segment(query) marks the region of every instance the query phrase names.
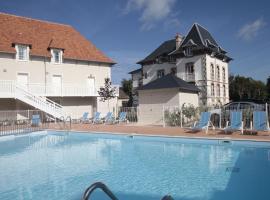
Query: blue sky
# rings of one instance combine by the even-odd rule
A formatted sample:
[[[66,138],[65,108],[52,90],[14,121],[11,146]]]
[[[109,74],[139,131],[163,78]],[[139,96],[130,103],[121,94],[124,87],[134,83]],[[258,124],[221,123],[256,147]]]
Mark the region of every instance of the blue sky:
[[[264,81],[270,74],[270,14],[269,10],[270,6],[270,1],[233,1],[229,0],[225,1],[207,0],[202,1],[174,0],[59,0],[48,0],[44,1],[34,0],[0,0],[0,11],[13,14],[57,22],[71,25],[74,27],[106,54],[115,60],[118,64],[113,67],[112,76],[114,83],[120,83],[123,78],[130,78],[128,72],[139,67],[136,62],[145,57],[165,40],[174,38],[176,32],[185,36],[194,22],[201,24],[209,30],[217,41],[234,59],[230,64],[230,72],[234,74],[238,74],[255,78]]]

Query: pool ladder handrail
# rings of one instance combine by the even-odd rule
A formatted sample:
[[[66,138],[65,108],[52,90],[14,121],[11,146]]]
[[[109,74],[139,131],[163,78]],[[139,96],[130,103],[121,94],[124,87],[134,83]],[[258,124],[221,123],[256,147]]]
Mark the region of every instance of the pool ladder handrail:
[[[110,199],[114,200],[118,200],[118,199],[112,192],[104,183],[100,182],[96,182],[94,183],[86,189],[84,193],[83,198],[82,200],[88,200],[90,196],[93,192],[93,191],[97,189],[101,189],[104,193],[108,195],[109,198],[110,196]]]
[[[82,200],[88,200],[91,195],[92,194],[94,190],[99,189],[100,189],[112,199],[110,200],[118,200],[118,199],[112,192],[104,183],[100,182],[96,182],[94,183],[87,188],[84,193]],[[175,200],[169,195],[165,195],[167,196],[165,196],[160,200]]]
[[[72,123],[72,119],[71,116],[67,116],[65,119],[65,116],[62,116],[59,118],[60,122],[64,123],[63,124],[63,129],[67,130],[70,130],[71,128]],[[67,129],[66,127],[66,123],[69,119],[69,128]],[[60,127],[61,129],[61,126]]]

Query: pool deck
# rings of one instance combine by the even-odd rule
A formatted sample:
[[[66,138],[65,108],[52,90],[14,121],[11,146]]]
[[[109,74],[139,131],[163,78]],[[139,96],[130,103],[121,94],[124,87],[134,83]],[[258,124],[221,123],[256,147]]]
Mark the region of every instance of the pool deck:
[[[217,138],[215,139],[221,138],[241,140],[264,141],[270,141],[270,132],[258,132],[257,135],[241,135],[240,132],[236,132],[228,134],[224,134],[223,130],[209,130],[208,135],[204,132],[198,131],[200,132],[193,132],[187,129],[176,127],[149,126],[142,126],[134,124],[112,125],[107,125],[101,124],[97,125],[87,124],[72,124],[72,130],[75,131],[98,132],[118,133],[139,134],[147,135],[172,136],[188,137],[199,138]],[[51,129],[56,127],[50,126]]]

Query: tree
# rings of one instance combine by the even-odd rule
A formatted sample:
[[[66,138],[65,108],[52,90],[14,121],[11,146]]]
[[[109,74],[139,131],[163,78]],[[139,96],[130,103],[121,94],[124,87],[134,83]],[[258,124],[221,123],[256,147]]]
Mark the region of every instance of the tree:
[[[268,101],[270,101],[270,75],[267,80],[266,88],[268,95]]]
[[[105,78],[105,80],[104,87],[100,87],[100,91],[99,89],[98,93],[101,98],[100,100],[104,102],[107,100],[108,104],[108,109],[110,112],[109,101],[110,99],[115,98],[116,94],[116,87],[113,87],[111,82],[110,79],[111,78]]]
[[[132,106],[133,102],[133,97],[132,92],[133,88],[132,81],[131,79],[127,80],[128,79],[123,79],[121,82],[121,83],[123,90],[129,97],[128,105],[129,107]]]
[[[245,77],[237,75],[237,76],[230,75],[229,80],[230,99],[233,101],[244,100],[256,100],[265,101],[267,98],[267,92],[265,83],[264,83],[261,81],[255,80],[249,77]]]

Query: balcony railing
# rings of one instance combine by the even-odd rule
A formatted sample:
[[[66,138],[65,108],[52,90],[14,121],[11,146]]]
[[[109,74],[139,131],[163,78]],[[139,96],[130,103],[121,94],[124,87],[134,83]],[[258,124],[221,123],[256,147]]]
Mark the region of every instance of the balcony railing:
[[[195,80],[195,74],[193,73],[186,73],[185,76],[185,80],[189,82],[194,82]]]
[[[25,90],[35,95],[40,96],[99,96],[98,93],[98,88],[93,87],[89,87],[77,84],[62,84],[62,86],[57,86],[50,84],[34,83],[32,83],[25,86],[23,86]],[[9,98],[14,97],[14,93],[15,91],[14,86],[16,83],[16,81],[6,80],[0,80],[0,97],[5,98]],[[116,96],[119,96],[119,86],[117,85],[112,85],[117,88],[116,89]]]

